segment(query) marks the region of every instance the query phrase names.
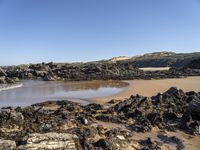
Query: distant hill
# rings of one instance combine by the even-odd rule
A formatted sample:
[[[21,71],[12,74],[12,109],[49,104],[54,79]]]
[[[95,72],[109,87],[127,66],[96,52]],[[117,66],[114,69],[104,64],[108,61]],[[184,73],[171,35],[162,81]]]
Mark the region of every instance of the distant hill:
[[[114,62],[121,61],[128,60],[132,57],[120,56],[118,57],[114,57],[107,61]]]
[[[135,56],[130,58],[126,57],[118,57],[120,58],[124,58],[126,59],[122,59],[116,60],[114,57],[115,61],[125,61],[133,64],[134,66],[139,67],[182,67],[187,65],[192,61],[198,59],[200,59],[200,52],[188,53],[183,53],[165,52],[154,52],[156,53],[151,53],[145,54],[141,56]],[[110,61],[114,59],[111,59],[107,61]]]

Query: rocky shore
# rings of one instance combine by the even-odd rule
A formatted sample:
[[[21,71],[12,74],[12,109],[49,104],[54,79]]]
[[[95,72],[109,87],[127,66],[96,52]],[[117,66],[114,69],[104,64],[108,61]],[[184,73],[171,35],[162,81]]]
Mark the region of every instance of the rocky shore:
[[[23,108],[19,107],[15,108],[9,107],[0,109],[0,149],[50,149],[93,150],[91,149],[100,150],[102,149],[109,150],[125,149],[130,150],[139,149],[148,150],[146,149],[157,150],[166,148],[170,149],[171,146],[175,146],[175,149],[179,149],[188,148],[193,149],[192,145],[187,145],[186,141],[180,136],[176,136],[177,130],[191,137],[197,137],[200,133],[200,94],[193,91],[186,93],[173,87],[162,94],[160,93],[151,97],[146,97],[138,95],[131,95],[129,98],[122,101],[112,100],[103,105],[97,104],[91,104],[83,106],[77,103],[66,101],[46,102]],[[155,131],[156,128],[156,139],[153,138],[148,134]],[[146,137],[139,137],[142,133]],[[168,134],[169,132],[176,134],[174,135]]]
[[[200,76],[200,68],[196,65],[191,64],[186,67],[178,68],[171,68],[170,70],[152,71],[148,71],[144,72],[133,65],[133,63],[127,61],[127,62],[120,61],[118,62],[100,62],[78,63],[70,63],[72,64],[64,63],[60,64],[51,62],[51,63],[32,64],[26,65],[13,66],[5,67],[0,68],[0,84],[10,83],[14,83],[21,80],[30,79],[36,79],[48,81],[63,80],[67,81],[72,80],[80,81],[91,80],[121,80],[144,79],[153,79],[172,78],[176,78],[184,76]]]

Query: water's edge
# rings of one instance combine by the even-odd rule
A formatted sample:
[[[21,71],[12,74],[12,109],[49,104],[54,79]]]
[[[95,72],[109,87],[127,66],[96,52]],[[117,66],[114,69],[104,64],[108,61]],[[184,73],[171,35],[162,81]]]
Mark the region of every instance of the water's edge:
[[[84,105],[87,104],[92,103],[92,99],[96,97],[103,97],[113,95],[118,93],[122,91],[124,87],[126,87],[128,84],[124,82],[118,81],[71,81],[69,82],[51,81],[26,80],[21,82],[17,84],[7,85],[0,85],[0,107],[15,106],[26,106],[47,101],[55,101],[66,100],[79,103]]]
[[[3,91],[12,89],[19,88],[23,86],[23,83],[17,83],[15,84],[1,84],[0,87],[0,91]]]

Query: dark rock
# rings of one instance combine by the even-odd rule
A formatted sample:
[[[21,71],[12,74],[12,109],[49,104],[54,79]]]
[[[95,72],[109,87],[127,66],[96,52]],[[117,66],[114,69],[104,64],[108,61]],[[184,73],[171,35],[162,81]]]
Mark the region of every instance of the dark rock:
[[[147,140],[142,140],[139,142],[142,146],[142,148],[140,149],[145,150],[161,150],[161,148],[162,144],[156,141],[152,141],[152,139],[150,138],[145,139]]]
[[[119,100],[113,99],[111,100],[107,103],[112,104],[117,104],[115,103],[119,102]]]
[[[99,104],[91,103],[93,104],[88,104],[86,107],[86,108],[88,111],[91,110],[102,110],[103,109],[103,105]]]
[[[196,59],[192,61],[184,67],[188,68],[195,69],[200,69],[200,58],[198,59]]]
[[[178,117],[176,113],[172,112],[165,112],[163,117],[167,120],[176,120]]]
[[[192,117],[200,121],[200,99],[193,99],[193,100],[189,102],[189,106],[187,108],[190,113],[191,113]]]
[[[45,75],[43,79],[45,80],[43,81],[55,81],[56,79],[57,78],[51,75]]]
[[[99,140],[93,144],[95,148],[96,147],[99,147],[106,150],[111,150],[111,146],[109,145],[111,145],[108,140],[104,139],[101,139]]]
[[[166,143],[172,143],[177,145],[176,148],[177,150],[181,150],[184,149],[183,141],[180,139],[174,136],[169,137],[165,135],[159,134],[158,137],[160,140]]]
[[[136,123],[133,124],[128,127],[132,128],[130,129],[136,132],[146,132],[151,131],[152,127],[151,122],[150,124],[149,120],[142,118],[141,118],[137,120]]]
[[[0,67],[0,77],[5,76],[7,76],[6,72]]]
[[[7,83],[11,84],[15,83],[15,80],[11,78],[8,77],[5,79]]]
[[[159,113],[150,113],[147,115],[147,119],[151,122],[151,124],[155,126],[156,125],[160,125],[158,124],[162,123],[162,119]]]
[[[18,121],[18,123],[23,122],[24,118],[23,114],[20,112],[16,112],[14,109],[10,108],[12,109],[7,108],[9,109],[0,109],[0,124],[4,124],[5,122],[10,120],[17,123]]]

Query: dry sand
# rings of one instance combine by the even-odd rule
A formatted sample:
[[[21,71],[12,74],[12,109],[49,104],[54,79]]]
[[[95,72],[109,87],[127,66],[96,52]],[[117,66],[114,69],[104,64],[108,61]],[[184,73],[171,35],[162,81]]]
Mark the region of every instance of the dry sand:
[[[128,80],[124,82],[128,82],[130,84],[126,87],[125,87],[123,91],[117,94],[110,96],[106,97],[96,98],[92,99],[93,102],[100,103],[104,103],[109,101],[112,99],[124,99],[130,97],[130,95],[134,95],[139,94],[145,96],[151,96],[155,95],[159,92],[163,93],[171,87],[173,86],[179,88],[177,89],[181,89],[186,92],[189,91],[193,91],[200,92],[200,76],[195,76],[197,77],[192,77],[173,79],[169,79],[151,80]]]
[[[115,95],[93,99],[97,103],[104,103],[109,101],[112,99],[124,99],[130,97],[130,95],[141,94],[139,95],[150,96],[156,95],[159,92],[163,93],[171,87],[173,86],[178,88],[184,90],[185,92],[195,90],[193,91],[200,92],[200,76],[196,77],[192,77],[173,79],[150,80],[132,80],[124,81],[130,84],[126,87],[125,87],[123,91]],[[160,130],[156,129],[146,133],[139,133],[133,134],[133,135],[132,139],[136,141],[150,137],[154,140],[158,141],[162,143],[163,143],[162,149],[165,150],[173,150],[182,149],[199,150],[200,148],[200,136],[192,136],[182,132],[182,131],[177,130],[176,132],[167,132],[166,130],[164,134]],[[165,142],[165,139],[159,138],[160,131],[163,134],[169,137],[175,136],[182,140],[182,144],[176,144],[172,142]],[[101,124],[106,127],[119,127],[124,129],[126,127],[122,127],[122,125],[115,125],[107,123],[97,123]],[[126,150],[130,150],[134,149],[133,146],[137,147],[137,144],[131,143],[130,144],[130,148]]]
[[[169,67],[147,67],[143,68],[138,68],[144,71],[156,71],[169,70],[171,68]]]

